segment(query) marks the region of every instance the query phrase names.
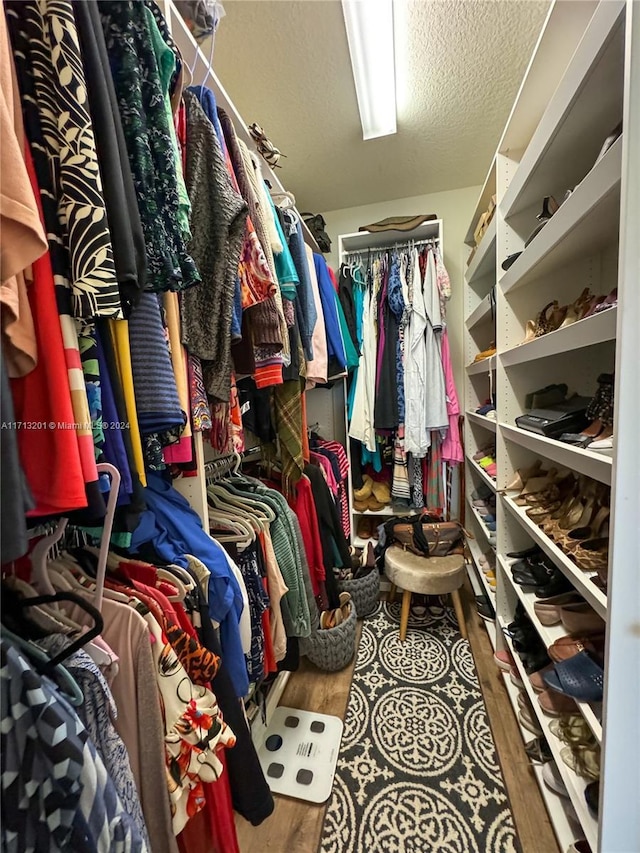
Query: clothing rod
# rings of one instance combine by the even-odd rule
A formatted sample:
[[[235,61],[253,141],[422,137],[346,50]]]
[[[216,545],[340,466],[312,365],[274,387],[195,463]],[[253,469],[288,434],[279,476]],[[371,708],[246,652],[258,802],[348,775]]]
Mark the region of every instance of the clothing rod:
[[[360,255],[368,254],[393,249],[398,249],[411,248],[426,245],[439,245],[439,238],[430,238],[432,239],[414,240],[408,240],[404,242],[398,242],[388,245],[343,251],[343,256]]]

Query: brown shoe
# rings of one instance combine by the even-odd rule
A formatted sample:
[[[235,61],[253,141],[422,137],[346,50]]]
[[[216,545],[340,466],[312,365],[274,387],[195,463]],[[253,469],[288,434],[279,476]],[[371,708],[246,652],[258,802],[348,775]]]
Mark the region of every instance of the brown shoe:
[[[603,633],[607,624],[587,602],[582,602],[564,605],[558,608],[559,614],[563,625],[570,633],[586,635]]]
[[[568,636],[562,637],[555,641],[548,649],[549,657],[555,662],[560,662],[569,659],[582,651],[588,651],[598,663],[603,659],[604,655],[605,633],[597,635],[583,636]]]

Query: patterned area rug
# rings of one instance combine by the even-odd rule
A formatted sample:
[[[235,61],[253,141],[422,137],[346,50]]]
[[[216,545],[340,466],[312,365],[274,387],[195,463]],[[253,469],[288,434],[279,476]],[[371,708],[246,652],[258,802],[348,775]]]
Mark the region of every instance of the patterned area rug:
[[[452,610],[433,606],[417,617],[412,610],[405,644],[399,642],[400,604],[382,602],[375,614],[364,621],[346,716],[338,763],[319,848],[320,853],[397,853],[521,853],[469,645],[461,637]]]

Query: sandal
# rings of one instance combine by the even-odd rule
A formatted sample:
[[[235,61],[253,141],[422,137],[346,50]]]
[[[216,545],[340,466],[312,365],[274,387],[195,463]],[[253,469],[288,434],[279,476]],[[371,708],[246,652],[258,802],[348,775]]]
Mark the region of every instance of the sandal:
[[[581,651],[576,656],[555,665],[555,670],[545,673],[543,678],[547,687],[556,692],[570,697],[576,701],[589,702],[602,702],[603,692],[604,670],[590,658],[586,651]]]

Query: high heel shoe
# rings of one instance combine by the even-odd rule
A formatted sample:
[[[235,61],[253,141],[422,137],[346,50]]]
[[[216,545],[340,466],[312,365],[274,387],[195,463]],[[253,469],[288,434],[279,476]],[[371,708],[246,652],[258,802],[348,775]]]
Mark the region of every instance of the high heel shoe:
[[[565,328],[581,319],[587,311],[593,297],[588,286],[582,293],[573,303],[569,305],[564,319],[559,328]]]
[[[541,460],[537,460],[531,467],[517,470],[513,480],[506,488],[499,490],[499,493],[503,493],[511,491],[522,491],[527,481],[532,478],[538,475],[542,467],[542,463]]]
[[[553,468],[546,472],[540,471],[538,476],[531,477],[527,480],[518,496],[513,500],[519,505],[527,505],[527,500],[529,496],[542,492],[553,484],[556,478],[558,473],[557,469]]]
[[[576,548],[571,552],[571,556],[582,570],[591,572],[606,573],[608,566],[609,537],[600,537],[598,538],[590,539],[580,542]]]

